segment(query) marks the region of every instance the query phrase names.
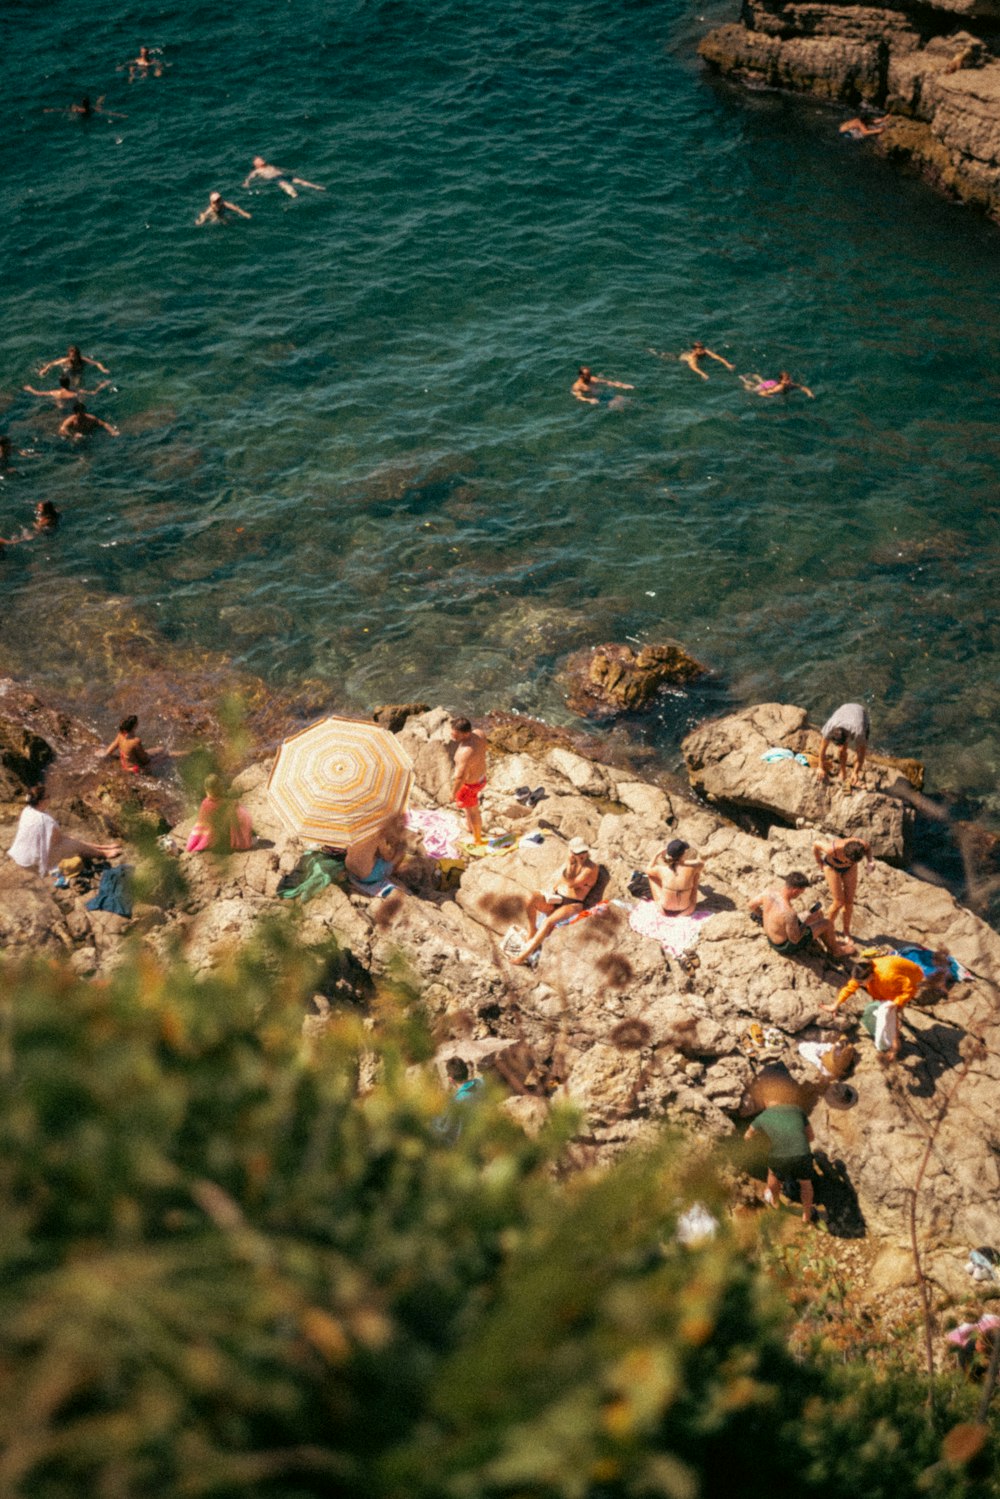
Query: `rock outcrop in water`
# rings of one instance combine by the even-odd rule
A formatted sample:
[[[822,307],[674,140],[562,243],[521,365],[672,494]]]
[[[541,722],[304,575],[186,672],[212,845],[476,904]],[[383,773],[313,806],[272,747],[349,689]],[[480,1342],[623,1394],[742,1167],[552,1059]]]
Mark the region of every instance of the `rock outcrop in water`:
[[[826,1035],[819,1005],[832,999],[845,974],[821,955],[794,962],[776,955],[745,912],[748,900],[779,872],[811,867],[812,829],[772,824],[764,836],[735,826],[711,809],[637,779],[635,772],[600,764],[540,735],[530,747],[492,754],[486,804],[487,826],[542,833],[542,844],[523,843],[470,861],[456,890],[435,889],[433,862],[415,847],[404,872],[407,891],[376,901],[333,884],[301,908],[279,899],[278,886],[301,852],[275,821],[266,797],[267,762],[253,763],[235,782],[259,835],[256,849],[221,862],[205,856],[180,857],[187,895],[149,894],[133,920],[85,909],[85,897],[63,892],[0,857],[0,943],[8,951],[62,954],[78,972],[105,975],[128,958],[130,935],[163,953],[178,946],[197,970],[209,970],[264,917],[283,911],[304,944],[337,937],[343,955],[308,1024],[319,1025],[329,1005],[362,1002],[371,977],[395,971],[401,953],[416,976],[444,1050],[491,1061],[510,1091],[507,1108],[528,1129],[538,1128],[555,1097],[575,1100],[584,1117],[576,1147],[580,1162],[600,1160],[652,1135],[667,1118],[709,1134],[731,1136],[754,1065],[745,1053],[751,1024],[768,1027],[769,1056],[784,1060],[815,1102],[813,1113],[821,1170],[820,1197],[835,1233],[875,1232],[905,1245],[909,1194],[936,1117],[972,1046],[976,1058],[941,1126],[922,1190],[918,1218],[939,1282],[961,1292],[967,1247],[1000,1241],[1000,1141],[993,1123],[1000,1072],[1000,937],[947,894],[882,861],[861,879],[855,929],[864,942],[945,944],[975,975],[934,1008],[908,1008],[902,1062],[886,1070],[863,1038],[851,1109],[834,1108],[821,1077],[798,1053],[798,1042]],[[628,879],[670,835],[698,844],[706,859],[703,911],[695,945],[678,957],[632,926]],[[606,873],[607,911],[553,933],[535,970],[512,967],[499,948],[530,890],[548,885],[574,836],[585,837]],[[439,710],[408,717],[399,733],[416,766],[415,805],[429,808],[446,796],[452,775],[447,714]],[[764,738],[806,732],[802,710],[772,704],[740,718],[747,754]],[[727,719],[699,730],[687,747],[701,769],[724,763],[733,750],[737,729]],[[821,820],[831,831],[847,831],[838,815],[851,809],[833,797]],[[530,811],[513,794],[526,784],[546,794]],[[9,845],[15,809],[10,806],[0,848]],[[181,848],[190,823],[174,828]]]
[[[714,29],[701,43],[700,54],[715,71],[751,85],[805,92],[852,106],[869,105],[887,111],[891,117],[875,145],[885,155],[911,163],[936,185],[1000,220],[1000,60],[995,54],[1000,31],[1000,5],[994,0],[936,0],[930,5],[905,0],[885,6],[767,0],[744,0],[740,22]]]
[[[569,658],[565,670],[569,685],[567,703],[574,711],[586,716],[605,718],[649,707],[659,692],[666,686],[687,684],[705,675],[707,670],[678,644],[671,642],[641,646],[638,651],[623,643],[604,644],[575,653]]]

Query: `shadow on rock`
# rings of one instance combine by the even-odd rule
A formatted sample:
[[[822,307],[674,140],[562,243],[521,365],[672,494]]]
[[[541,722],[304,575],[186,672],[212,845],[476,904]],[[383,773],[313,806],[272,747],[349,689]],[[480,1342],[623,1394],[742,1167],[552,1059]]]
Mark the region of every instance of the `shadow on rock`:
[[[863,1238],[866,1234],[866,1226],[857,1195],[844,1162],[838,1158],[833,1160],[822,1150],[814,1150],[816,1203],[824,1209],[828,1231],[833,1237],[853,1239]]]

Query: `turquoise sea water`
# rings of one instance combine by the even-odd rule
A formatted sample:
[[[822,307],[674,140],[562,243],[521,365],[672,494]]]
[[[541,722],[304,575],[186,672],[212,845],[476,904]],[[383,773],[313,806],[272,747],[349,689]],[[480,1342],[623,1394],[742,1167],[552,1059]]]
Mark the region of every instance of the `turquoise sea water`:
[[[842,699],[865,699],[881,745],[928,758],[935,784],[992,801],[1000,749],[1000,643],[995,608],[1000,337],[995,320],[998,233],[837,136],[838,115],[805,101],[733,94],[704,77],[694,50],[707,25],[736,11],[675,0],[516,0],[497,8],[445,0],[278,0],[153,7],[8,5],[2,195],[1,423],[40,453],[0,488],[0,534],[10,534],[40,497],[54,499],[65,515],[57,537],[12,551],[0,563],[0,648],[40,685],[61,680],[60,615],[85,593],[127,598],[170,639],[223,651],[278,684],[319,676],[345,706],[420,696],[476,711],[503,706],[566,719],[558,661],[571,648],[601,639],[676,637],[719,672],[715,701],[799,700],[819,718]],[[110,365],[116,386],[89,403],[124,433],[79,449],[57,439],[53,409],[18,392],[71,339]],[[647,349],[677,352],[698,335],[746,371],[791,370],[817,397],[762,402],[716,365],[707,384]],[[579,362],[636,386],[620,409],[583,407],[568,394]],[[255,152],[327,187],[293,201],[272,186],[240,189]],[[115,67],[144,43],[164,49],[166,75],[130,85]],[[193,227],[213,187],[253,212],[251,223]],[[81,122],[45,110],[87,92],[129,117]],[[705,696],[673,699],[651,732],[668,748]]]

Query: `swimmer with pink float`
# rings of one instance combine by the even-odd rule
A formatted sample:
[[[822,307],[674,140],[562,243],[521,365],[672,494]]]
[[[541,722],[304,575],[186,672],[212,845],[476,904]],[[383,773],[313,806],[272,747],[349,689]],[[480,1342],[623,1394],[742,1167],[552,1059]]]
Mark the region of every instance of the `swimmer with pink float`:
[[[811,399],[815,398],[813,393],[807,386],[793,381],[788,371],[781,371],[777,380],[764,378],[756,374],[739,376],[745,390],[765,398],[785,394],[793,390],[800,390]]]

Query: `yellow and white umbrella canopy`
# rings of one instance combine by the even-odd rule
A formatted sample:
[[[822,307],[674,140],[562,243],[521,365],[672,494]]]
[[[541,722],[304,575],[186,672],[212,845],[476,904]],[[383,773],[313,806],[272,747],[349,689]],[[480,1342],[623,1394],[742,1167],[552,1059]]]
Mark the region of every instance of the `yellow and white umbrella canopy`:
[[[308,842],[344,847],[371,837],[390,816],[405,812],[413,778],[412,762],[393,734],[375,724],[328,716],[285,740],[279,748],[268,782],[269,798],[289,831]]]

